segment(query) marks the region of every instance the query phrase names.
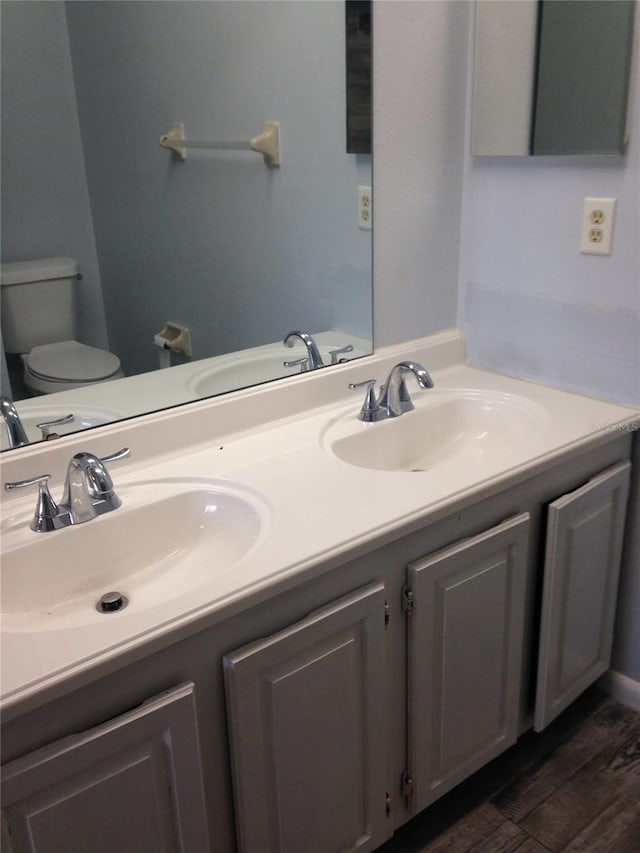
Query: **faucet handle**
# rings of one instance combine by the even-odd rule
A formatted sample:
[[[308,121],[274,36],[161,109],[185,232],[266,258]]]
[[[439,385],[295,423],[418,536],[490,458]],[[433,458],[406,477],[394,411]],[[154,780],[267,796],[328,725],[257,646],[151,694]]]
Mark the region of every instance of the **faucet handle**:
[[[349,389],[353,390],[365,387],[367,388],[364,402],[357,418],[365,422],[374,422],[380,419],[381,411],[377,401],[375,391],[376,379],[370,379],[355,383],[349,383]]]
[[[69,512],[60,509],[50,493],[48,486],[48,481],[52,475],[44,474],[35,477],[20,481],[9,482],[4,485],[7,491],[38,485],[39,489],[36,509],[29,528],[36,532],[47,532],[71,525],[71,518]]]
[[[309,361],[307,357],[303,357],[298,359],[292,360],[285,360],[282,365],[287,368],[296,366],[300,365],[300,371],[301,373],[309,371]]]
[[[51,433],[51,427],[69,423],[74,421],[74,414],[70,414],[60,418],[40,423],[35,426],[42,431],[42,440],[48,440],[57,437],[57,433]]]
[[[117,451],[104,457],[100,457],[100,461],[104,463],[115,461],[130,456],[131,452],[129,447],[125,447]]]
[[[51,477],[51,474],[42,474],[24,480],[9,482],[5,483],[5,490],[10,491],[23,488],[42,483],[46,484]]]
[[[352,352],[354,348],[352,344],[348,344],[340,348],[329,351],[329,355],[331,360],[331,365],[334,365],[338,363],[338,356],[347,353]]]

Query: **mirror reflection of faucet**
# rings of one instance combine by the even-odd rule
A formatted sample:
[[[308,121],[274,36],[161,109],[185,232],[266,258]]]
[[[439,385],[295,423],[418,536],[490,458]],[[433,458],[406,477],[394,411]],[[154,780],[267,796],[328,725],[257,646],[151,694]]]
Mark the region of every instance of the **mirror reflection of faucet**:
[[[10,448],[25,446],[31,442],[13,401],[5,395],[0,395],[0,411],[4,420],[8,444]],[[58,433],[52,431],[53,427],[73,422],[75,418],[73,414],[63,416],[36,424],[36,428],[40,430],[42,441],[50,440],[58,437]]]
[[[294,344],[294,339],[297,338],[306,346],[307,357],[289,361],[283,361],[283,367],[301,366],[301,372],[312,370],[325,366],[324,362],[318,347],[313,337],[308,333],[301,331],[291,331],[285,337],[283,342],[285,346],[291,348]],[[331,360],[329,364],[334,365],[342,361],[339,356],[352,352],[354,348],[350,343],[342,347],[330,350],[328,354]]]
[[[4,395],[0,395],[0,410],[3,417],[8,439],[9,447],[20,447],[29,444],[29,440],[21,421],[16,408],[12,400]]]
[[[433,381],[427,370],[417,362],[409,361],[402,361],[395,365],[390,372],[386,382],[380,388],[379,397],[376,398],[375,389],[376,379],[371,379],[356,383],[349,383],[349,388],[354,389],[366,387],[366,394],[364,403],[358,415],[358,419],[364,422],[375,422],[399,416],[414,409],[405,381],[405,376],[411,372],[416,377],[419,387],[426,390],[434,387]]]
[[[308,363],[307,370],[312,370],[325,366],[316,343],[311,335],[303,331],[296,330],[288,333],[285,337],[283,343],[289,348],[293,347],[295,338],[300,339],[306,348]]]

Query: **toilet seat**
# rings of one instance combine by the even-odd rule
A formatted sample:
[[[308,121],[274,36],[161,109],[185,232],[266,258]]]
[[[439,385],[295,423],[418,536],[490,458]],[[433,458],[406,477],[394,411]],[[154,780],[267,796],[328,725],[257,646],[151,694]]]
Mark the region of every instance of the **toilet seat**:
[[[28,355],[24,357],[26,383],[35,390],[41,393],[47,393],[51,390],[65,390],[73,387],[91,384],[117,378],[122,375],[119,359],[112,353],[74,341],[65,341],[33,347]]]

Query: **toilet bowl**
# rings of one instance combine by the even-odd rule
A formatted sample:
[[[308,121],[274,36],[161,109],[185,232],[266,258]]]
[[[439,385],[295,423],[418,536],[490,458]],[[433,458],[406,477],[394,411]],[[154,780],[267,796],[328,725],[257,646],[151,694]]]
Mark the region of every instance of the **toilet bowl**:
[[[23,379],[26,386],[33,393],[38,395],[53,393],[113,380],[123,376],[119,359],[110,352],[72,340],[36,346],[29,353],[22,356],[24,367]]]
[[[36,260],[8,262],[1,265],[0,283],[2,332],[4,349],[7,354],[20,357],[24,366],[23,379],[27,388],[35,395],[43,395],[113,380],[123,376],[119,359],[111,352],[81,343],[76,340],[76,311],[75,288],[81,278],[76,259],[64,257],[56,257]]]

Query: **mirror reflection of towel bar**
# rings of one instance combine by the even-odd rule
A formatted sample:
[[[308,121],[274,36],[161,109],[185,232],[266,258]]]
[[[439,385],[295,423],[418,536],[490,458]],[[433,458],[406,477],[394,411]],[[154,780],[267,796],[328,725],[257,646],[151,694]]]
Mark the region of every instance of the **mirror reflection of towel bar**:
[[[279,134],[279,122],[271,121],[263,124],[262,132],[248,141],[212,141],[190,140],[185,138],[184,124],[180,122],[172,123],[170,131],[160,137],[160,145],[172,151],[181,160],[186,160],[186,148],[193,148],[223,150],[252,150],[263,155],[264,163],[269,166],[277,166],[281,165]]]

